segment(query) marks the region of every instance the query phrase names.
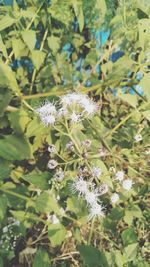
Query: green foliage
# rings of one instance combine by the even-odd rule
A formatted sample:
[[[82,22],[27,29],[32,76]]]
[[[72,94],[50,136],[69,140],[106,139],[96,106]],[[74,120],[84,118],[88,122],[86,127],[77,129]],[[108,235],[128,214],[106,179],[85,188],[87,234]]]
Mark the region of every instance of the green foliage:
[[[148,222],[150,217],[148,205],[148,191],[150,140],[149,134],[150,112],[150,58],[149,54],[150,46],[150,3],[146,0],[120,1],[104,0],[53,0],[49,1],[30,0],[26,1],[13,1],[12,5],[0,4],[0,183],[0,267],[17,265],[39,267],[47,267],[51,266],[66,267],[82,266],[91,267],[148,267]],[[59,120],[58,109],[60,105],[57,97],[73,92],[78,92],[88,94],[98,107],[97,114],[91,118],[86,117],[77,123],[71,124],[70,119],[66,116],[64,120]],[[89,220],[89,206],[83,197],[71,190],[72,186],[78,176],[83,176],[85,180],[93,183],[95,189],[104,184],[108,187],[108,192],[98,197],[104,205],[105,218]],[[56,104],[57,109],[56,118],[59,122],[47,127],[41,122],[36,109],[47,99],[51,102]],[[116,171],[124,171],[125,179],[130,178],[133,182],[132,190],[125,191],[115,176]],[[93,165],[102,170],[100,177],[93,177],[91,172]],[[59,164],[54,168],[49,170],[48,165],[49,160],[54,160]],[[119,194],[119,200],[115,203],[110,201],[113,192]],[[136,135],[141,135],[143,139],[136,141]],[[86,147],[85,142],[91,140],[91,146]],[[55,146],[55,151],[49,152],[51,145]],[[65,177],[59,177],[62,171]]]

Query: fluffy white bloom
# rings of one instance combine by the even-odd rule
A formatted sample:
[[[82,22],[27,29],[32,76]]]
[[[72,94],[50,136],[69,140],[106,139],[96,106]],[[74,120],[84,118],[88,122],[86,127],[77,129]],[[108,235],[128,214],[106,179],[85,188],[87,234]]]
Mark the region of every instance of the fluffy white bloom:
[[[100,167],[98,167],[94,166],[93,168],[92,166],[91,172],[93,177],[99,178],[99,177],[102,173],[102,171]]]
[[[83,180],[82,176],[80,176],[71,186],[72,192],[74,193],[78,192],[80,196],[81,195],[85,195],[88,191],[88,186],[87,182]]]
[[[55,179],[59,181],[62,181],[64,178],[64,173],[62,169],[58,169],[60,170],[57,170],[54,176]]]
[[[117,193],[113,193],[115,194],[112,194],[111,199],[111,203],[115,203],[114,204],[119,200],[119,195]]]
[[[90,116],[94,114],[96,112],[97,108],[95,103],[90,101],[89,102],[83,105],[84,111],[88,116]]]
[[[48,101],[46,101],[42,106],[36,109],[36,111],[40,116],[44,116],[50,114],[55,114],[56,113],[56,109],[55,105],[51,103]]]
[[[130,191],[131,187],[132,189],[133,181],[131,179],[127,179],[123,181],[122,184],[122,185],[125,190]]]
[[[142,135],[141,134],[137,134],[134,136],[135,142],[138,142],[142,140]]]
[[[146,155],[150,155],[150,149],[147,149],[145,152]]]
[[[68,112],[67,108],[63,107],[61,108],[60,108],[58,112],[58,116],[61,116],[59,117],[64,116],[65,116],[69,113]]]
[[[121,181],[119,182],[123,181],[124,177],[124,172],[122,171],[118,171],[115,176],[116,178],[116,180]]]
[[[72,123],[76,123],[79,122],[80,118],[80,116],[78,113],[77,115],[75,111],[73,111],[73,112],[70,116],[71,121]]]
[[[90,207],[89,220],[90,220],[94,218],[95,217],[99,217],[97,218],[104,217],[104,211],[102,210],[104,210],[103,206],[97,203],[95,203]]]
[[[56,109],[55,105],[47,101],[44,105],[36,109],[36,111],[38,114],[41,120],[45,126],[52,125],[54,124],[56,119],[55,120],[56,112],[57,112]]]
[[[45,116],[41,116],[41,120],[45,126],[52,125],[54,125],[55,121],[56,121],[55,116],[51,115],[47,115]]]
[[[52,144],[48,147],[48,152],[53,153],[57,152],[56,151],[56,146]]]
[[[74,150],[74,145],[72,141],[70,141],[70,142],[66,144],[66,149],[71,150],[71,151]]]
[[[95,191],[90,191],[92,192],[88,191],[85,193],[85,199],[87,203],[87,204],[91,205],[95,205],[93,204],[97,202],[97,198],[99,194]]]
[[[52,159],[53,160],[49,160],[48,165],[47,165],[49,169],[55,169],[58,164],[57,161],[56,161]]]
[[[100,194],[101,195],[102,195],[108,192],[108,185],[106,184],[102,184],[99,188],[98,190]]]
[[[82,145],[88,148],[91,146],[91,140],[87,139],[88,140],[82,141]]]

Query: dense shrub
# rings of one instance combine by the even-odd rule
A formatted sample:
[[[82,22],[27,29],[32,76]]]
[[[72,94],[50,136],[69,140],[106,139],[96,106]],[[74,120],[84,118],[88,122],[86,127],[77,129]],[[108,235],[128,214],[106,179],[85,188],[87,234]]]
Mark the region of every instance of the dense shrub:
[[[21,266],[46,267],[50,266],[127,267],[148,267],[148,221],[149,217],[148,202],[148,191],[150,140],[149,130],[150,116],[150,72],[150,37],[150,4],[148,0],[117,1],[103,0],[89,1],[83,0],[19,1],[0,1],[0,139],[0,231],[1,235],[0,246],[0,266],[13,267]]]

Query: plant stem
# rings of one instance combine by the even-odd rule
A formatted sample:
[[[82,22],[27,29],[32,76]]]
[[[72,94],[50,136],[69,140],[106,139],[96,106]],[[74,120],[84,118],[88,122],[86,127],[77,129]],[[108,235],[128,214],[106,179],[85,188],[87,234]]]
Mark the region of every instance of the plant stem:
[[[89,234],[88,241],[88,245],[90,245],[92,237],[94,226],[95,218],[93,218],[92,221]]]
[[[13,196],[15,196],[26,201],[28,201],[32,199],[26,196],[24,196],[20,194],[13,191],[7,190],[9,189],[0,188],[0,192],[1,190],[2,192],[7,193]]]

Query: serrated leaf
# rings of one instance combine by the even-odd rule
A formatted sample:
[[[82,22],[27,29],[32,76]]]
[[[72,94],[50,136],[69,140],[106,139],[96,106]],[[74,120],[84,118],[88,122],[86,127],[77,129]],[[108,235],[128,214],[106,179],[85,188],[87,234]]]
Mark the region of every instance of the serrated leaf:
[[[13,90],[16,94],[20,95],[20,90],[16,80],[16,78],[14,73],[9,66],[8,66],[2,62],[0,62],[0,85],[6,87],[7,87]]]
[[[27,125],[30,121],[30,119],[27,112],[22,109],[15,111],[10,113],[8,116],[10,123],[11,123],[11,127],[14,129],[15,133],[20,133],[18,134],[24,133],[25,129],[26,129]]]
[[[84,17],[82,5],[82,1],[78,0],[73,0],[73,5],[74,11],[78,21],[79,25],[80,32],[82,32],[84,25]]]
[[[38,212],[47,213],[54,212],[58,214],[60,213],[60,210],[57,202],[54,195],[51,193],[43,192],[42,194],[37,197],[36,202],[36,209]]]
[[[104,254],[99,251],[99,250],[94,247],[86,245],[81,245],[77,247],[79,248],[78,249],[80,253],[81,258],[86,266],[89,267],[109,267],[107,260]]]
[[[48,236],[52,245],[52,246],[56,247],[55,246],[61,245],[61,244],[64,240],[66,235],[66,231],[67,232],[65,228],[62,224],[58,223],[56,224],[52,224],[49,226],[48,227]]]
[[[142,10],[142,11],[148,15],[149,15],[150,11],[150,2],[146,0],[137,0],[137,7]]]
[[[15,23],[15,19],[14,19],[8,15],[4,16],[0,21],[0,31],[2,31],[7,28],[11,26]]]
[[[39,249],[36,253],[35,257],[34,258],[33,267],[42,267],[40,266],[44,267],[48,267],[52,266],[50,264],[50,260],[47,252],[41,249]]]
[[[6,213],[7,205],[7,200],[6,196],[0,196],[0,221],[3,219]]]
[[[138,242],[137,241],[137,235],[135,233],[133,228],[129,228],[125,230],[124,230],[121,235],[121,236],[124,246],[126,246],[130,244]]]
[[[6,59],[8,57],[7,52],[6,46],[4,45],[1,34],[0,35],[0,50],[3,54]]]
[[[143,49],[144,49],[150,45],[150,41],[149,37],[150,33],[150,19],[144,18],[145,19],[140,19],[139,22],[139,26],[138,24],[139,30],[139,43],[142,48]]]
[[[124,250],[124,255],[127,263],[128,262],[135,260],[136,256],[137,256],[138,248],[138,244],[136,243],[132,243],[134,244],[131,244],[125,247]]]
[[[36,41],[36,32],[32,30],[26,30],[22,32],[22,37],[25,43],[28,47],[30,50],[31,51],[34,49]]]
[[[137,95],[125,94],[119,94],[119,98],[123,99],[121,100],[125,102],[126,102],[131,106],[135,108],[137,106],[138,102]]]
[[[143,111],[142,113],[145,118],[149,121],[150,121],[150,110],[146,110],[148,111]]]
[[[2,180],[8,178],[10,174],[12,168],[11,168],[9,163],[7,161],[0,159],[0,180]]]
[[[33,63],[37,70],[39,70],[42,65],[44,62],[46,55],[44,52],[36,50],[32,51],[32,53],[31,58]]]
[[[28,141],[24,137],[12,135],[8,135],[1,139],[0,140],[0,157],[1,157],[7,160],[18,160],[29,159],[33,158],[31,146]]]
[[[107,8],[105,0],[96,0],[96,8],[100,11],[101,15],[101,23],[103,23],[107,10]]]
[[[4,89],[1,88],[0,91],[0,117],[3,116],[5,109],[8,105],[12,97],[12,94],[10,90]]]
[[[145,74],[142,80],[140,81],[139,86],[141,86],[143,91],[149,101],[150,99],[150,88],[149,90],[150,82],[150,74],[149,73],[145,73]]]
[[[20,39],[14,39],[13,37],[12,41],[12,45],[14,54],[16,59],[19,57],[26,56],[28,51],[27,52],[26,46],[22,40]]]
[[[30,183],[34,185],[38,188],[42,190],[45,190],[49,188],[48,181],[50,178],[50,173],[46,172],[36,173],[38,172],[34,171],[29,174],[25,175],[24,175],[21,177],[25,180]]]
[[[52,52],[56,53],[58,50],[60,46],[60,38],[57,37],[53,35],[47,38],[49,48],[53,51]]]

